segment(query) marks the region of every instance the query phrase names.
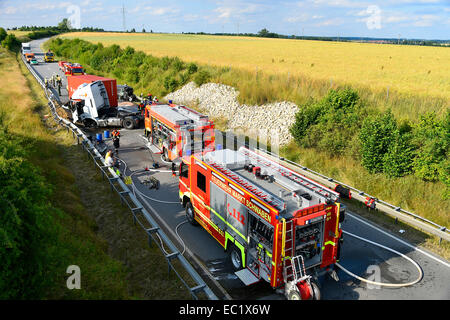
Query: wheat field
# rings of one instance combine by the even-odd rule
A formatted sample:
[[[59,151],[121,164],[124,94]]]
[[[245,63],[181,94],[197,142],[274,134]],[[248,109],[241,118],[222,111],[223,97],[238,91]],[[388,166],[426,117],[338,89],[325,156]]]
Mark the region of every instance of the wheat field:
[[[450,100],[450,48],[438,47],[405,46],[348,42],[331,42],[319,41],[222,36],[173,34],[87,33],[78,32],[62,35],[67,38],[79,38],[96,43],[101,42],[105,45],[117,44],[122,47],[129,46],[155,56],[177,56],[183,60],[203,64],[236,68],[252,72],[260,72],[271,75],[281,75],[302,77],[329,82],[331,84],[350,85],[362,88],[369,88],[375,92],[383,92],[395,91],[403,94],[421,97],[432,97]]]

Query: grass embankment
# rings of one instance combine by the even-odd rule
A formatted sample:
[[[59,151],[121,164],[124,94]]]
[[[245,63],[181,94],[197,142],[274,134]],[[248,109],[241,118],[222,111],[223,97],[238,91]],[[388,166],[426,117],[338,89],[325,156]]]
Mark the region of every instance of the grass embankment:
[[[266,102],[289,100],[301,106],[311,97],[316,99],[321,98],[332,88],[351,86],[356,89],[361,97],[381,110],[391,108],[396,117],[414,120],[425,111],[432,111],[441,114],[447,109],[450,96],[448,85],[450,81],[450,73],[446,65],[450,58],[449,48],[387,45],[361,43],[317,41],[200,35],[123,33],[90,33],[77,32],[62,35],[63,38],[78,38],[107,46],[114,44],[124,47],[128,46],[156,57],[178,57],[185,61],[194,62],[204,67],[210,74],[212,82],[218,82],[231,85],[240,91],[239,99],[242,104],[262,104]]]
[[[27,70],[12,53],[0,49],[0,77],[9,85],[0,87],[0,194],[4,199],[0,203],[0,261],[0,299],[134,299],[138,298],[163,299],[189,298],[190,296],[173,273],[168,277],[166,261],[158,248],[148,249],[146,235],[134,226],[128,210],[120,205],[118,200],[78,146],[74,145],[72,135],[58,127],[47,114],[49,110],[41,89]],[[68,290],[66,286],[67,275],[66,270],[69,265],[78,265],[81,270],[81,290]]]

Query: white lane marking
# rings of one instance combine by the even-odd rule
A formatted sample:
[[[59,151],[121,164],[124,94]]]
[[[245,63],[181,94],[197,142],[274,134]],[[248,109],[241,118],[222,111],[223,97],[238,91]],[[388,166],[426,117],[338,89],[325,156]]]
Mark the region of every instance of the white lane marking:
[[[397,237],[365,221],[348,212],[345,214],[353,218],[358,221],[367,225],[388,236],[411,248],[414,250],[423,254],[430,258],[431,258],[444,265],[445,266],[450,268],[450,264],[449,263],[438,258],[420,249],[413,245],[412,245]]]

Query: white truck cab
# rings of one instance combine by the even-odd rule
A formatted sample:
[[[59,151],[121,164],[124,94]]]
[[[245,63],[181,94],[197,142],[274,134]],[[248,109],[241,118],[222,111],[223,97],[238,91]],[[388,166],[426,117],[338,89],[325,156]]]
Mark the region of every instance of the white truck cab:
[[[71,101],[69,103],[69,108],[72,114],[72,121],[75,123],[80,122],[87,127],[93,127],[122,126],[128,129],[138,128],[143,119],[137,107],[133,108],[117,107],[111,107],[107,92],[103,82],[101,81],[97,81],[90,83],[85,83],[79,86],[72,95]]]

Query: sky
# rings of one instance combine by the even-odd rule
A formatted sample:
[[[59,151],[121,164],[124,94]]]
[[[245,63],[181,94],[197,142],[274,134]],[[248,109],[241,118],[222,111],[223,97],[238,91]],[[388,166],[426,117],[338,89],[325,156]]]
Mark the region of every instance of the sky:
[[[255,33],[264,28],[272,32],[288,35],[311,36],[397,38],[437,39],[450,40],[450,0],[380,0],[376,1],[334,0],[210,0],[194,0],[190,1],[172,0],[159,1],[87,0],[72,1],[22,0],[0,0],[0,26],[7,28],[25,25],[37,25],[42,26],[55,25],[64,18],[70,18],[73,25],[81,27],[98,27],[106,30],[123,31],[125,26],[127,30],[131,29],[175,33],[187,32],[228,33]],[[125,6],[125,20],[123,12]]]

